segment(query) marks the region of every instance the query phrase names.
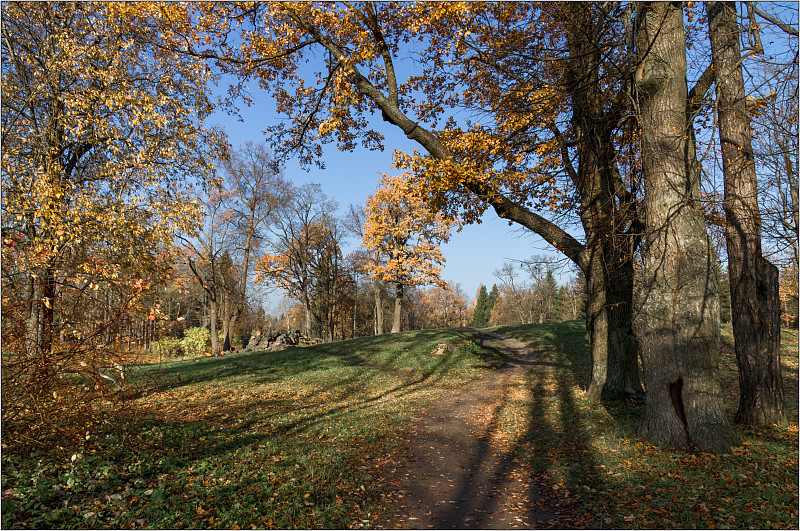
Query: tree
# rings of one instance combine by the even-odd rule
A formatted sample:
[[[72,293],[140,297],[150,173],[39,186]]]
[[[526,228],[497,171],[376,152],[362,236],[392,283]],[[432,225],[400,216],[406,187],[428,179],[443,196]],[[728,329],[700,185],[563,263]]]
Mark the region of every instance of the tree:
[[[736,421],[748,424],[783,424],[787,423],[780,360],[780,306],[778,288],[778,269],[761,254],[761,219],[758,201],[758,184],[752,146],[752,134],[747,109],[735,2],[707,2],[709,32],[716,83],[716,102],[725,186],[724,208],[726,216],[726,234],[734,340],[739,372],[740,401]]]
[[[489,293],[488,305],[489,309],[489,319],[491,323],[491,315],[493,311],[495,303],[498,299],[499,295],[498,289],[496,284],[493,284],[491,291]]]
[[[211,353],[215,356],[220,354],[218,327],[221,306],[226,298],[229,305],[235,304],[231,275],[232,262],[224,243],[228,240],[233,226],[226,205],[232,192],[219,190],[209,192],[200,199],[206,211],[206,218],[203,227],[186,240],[185,252],[187,263],[197,281],[203,289],[207,297],[209,312],[209,325],[211,344]]]
[[[383,302],[386,289],[385,283],[377,278],[373,278],[371,282],[371,287],[374,298],[373,308],[374,322],[374,335],[384,334],[384,306]],[[344,223],[345,228],[352,234],[356,236],[363,241],[364,235],[363,229],[366,221],[365,208],[361,206],[350,205],[348,213],[345,218]],[[369,274],[369,262],[377,262],[381,259],[374,252],[369,256],[363,256],[361,262],[365,274]]]
[[[112,418],[123,394],[100,384],[99,369],[120,361],[128,349],[146,347],[159,316],[158,300],[148,291],[161,287],[175,257],[173,244],[177,234],[194,228],[201,218],[199,205],[192,201],[187,184],[213,180],[211,160],[222,152],[221,135],[202,124],[212,109],[205,91],[211,76],[203,63],[158,49],[150,43],[157,37],[142,5],[91,3],[2,3],[2,76],[0,204],[2,211],[2,333],[3,441],[51,445],[48,437],[85,436],[85,427],[101,413]],[[72,385],[75,370],[97,382],[90,386]],[[52,445],[69,446],[62,439]]]
[[[263,144],[255,144],[248,142],[221,162],[226,176],[226,183],[231,192],[227,207],[236,229],[231,235],[231,241],[226,242],[227,246],[236,248],[238,259],[238,276],[226,284],[237,285],[236,303],[226,308],[222,315],[223,319],[224,350],[229,350],[231,331],[239,317],[245,309],[247,300],[247,289],[253,252],[265,238],[265,230],[286,198],[288,186],[282,175],[282,170]],[[228,293],[233,297],[235,291],[227,289]]]
[[[379,259],[369,265],[370,273],[374,278],[395,284],[394,320],[391,333],[400,332],[401,324],[403,291],[405,286],[415,286],[442,282],[439,277],[444,258],[438,246],[450,238],[450,222],[441,215],[435,212],[410,190],[402,176],[394,177],[384,175],[376,193],[368,199],[365,211],[367,215],[364,226],[363,246],[372,252]]]
[[[421,328],[430,328],[460,327],[465,325],[467,307],[460,286],[456,284],[445,283],[445,286],[437,285],[425,290],[422,294],[419,304],[421,308],[420,312],[424,317]]]
[[[491,313],[489,295],[485,285],[482,284],[480,285],[472,318],[472,326],[480,328],[487,327]]]
[[[277,286],[301,304],[305,313],[305,332],[310,335],[319,321],[313,307],[315,291],[318,281],[323,280],[321,268],[324,264],[325,257],[331,253],[340,253],[339,242],[329,228],[333,221],[333,213],[337,207],[336,202],[326,197],[319,184],[306,184],[292,192],[270,230],[269,250],[258,260],[255,267],[257,283],[267,283]]]
[[[682,11],[677,5],[663,1],[638,5],[636,45],[640,61],[635,77],[639,108],[643,175],[645,180],[645,242],[634,324],[642,357],[646,392],[645,408],[639,424],[640,433],[648,440],[659,445],[681,447],[691,441],[704,451],[726,452],[738,442],[725,413],[718,376],[719,342],[719,308],[717,283],[711,262],[711,245],[702,213],[694,205],[700,200],[700,176],[696,159],[691,103],[686,83],[686,47]]]
[[[4,259],[13,248],[19,290],[15,293],[26,314],[20,345],[30,360],[38,360],[46,367],[61,325],[56,299],[63,293],[86,294],[86,287],[100,284],[115,292],[127,285],[134,294],[145,278],[163,279],[175,234],[192,229],[199,221],[200,207],[190,199],[185,183],[190,175],[200,183],[213,179],[213,168],[209,161],[222,153],[221,134],[202,125],[212,108],[205,91],[211,75],[205,65],[184,55],[173,54],[155,46],[157,31],[148,19],[148,7],[128,4],[78,3],[17,3],[3,5],[2,132],[3,238],[15,245],[4,245]],[[124,315],[127,309],[122,305],[107,312],[107,317]],[[94,304],[89,297],[77,306]]]

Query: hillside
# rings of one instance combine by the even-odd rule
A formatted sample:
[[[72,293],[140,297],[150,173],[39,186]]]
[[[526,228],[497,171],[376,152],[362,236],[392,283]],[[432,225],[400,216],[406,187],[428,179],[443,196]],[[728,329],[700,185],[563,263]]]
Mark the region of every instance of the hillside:
[[[28,456],[3,451],[3,527],[182,528],[351,528],[414,527],[414,520],[399,520],[409,488],[391,472],[409,458],[404,443],[436,403],[441,416],[448,398],[478,386],[505,363],[497,348],[481,348],[482,336],[464,329],[441,329],[372,337],[270,353],[256,352],[130,367],[127,374],[138,394],[114,424],[89,426],[84,442],[71,448],[45,448]],[[638,439],[635,429],[642,400],[601,404],[587,400],[581,386],[589,371],[585,329],[579,322],[546,325],[501,327],[492,330],[525,341],[530,352],[525,376],[498,395],[486,415],[476,418],[499,444],[508,473],[532,490],[516,492],[507,511],[518,511],[523,522],[535,488],[537,507],[547,507],[548,520],[538,524],[553,527],[661,528],[668,527],[797,527],[797,331],[784,331],[784,374],[791,424],[782,428],[736,428],[744,443],[727,456],[657,449]],[[730,415],[736,409],[736,374],[728,330],[724,330],[723,383]],[[444,342],[459,344],[455,350],[436,348]]]

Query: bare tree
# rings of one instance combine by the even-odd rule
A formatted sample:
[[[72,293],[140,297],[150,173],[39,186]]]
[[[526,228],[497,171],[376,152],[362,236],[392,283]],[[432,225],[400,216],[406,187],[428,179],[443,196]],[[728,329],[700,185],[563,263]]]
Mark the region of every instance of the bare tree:
[[[305,315],[305,333],[311,334],[315,325],[312,305],[315,285],[317,281],[315,274],[315,253],[321,249],[320,239],[324,238],[329,222],[337,208],[336,202],[326,196],[318,184],[306,184],[292,191],[286,198],[284,206],[269,230],[268,252],[261,257],[256,265],[257,281],[279,287],[302,305]]]
[[[244,312],[247,301],[247,289],[253,252],[265,238],[265,231],[276,215],[281,205],[286,198],[289,185],[284,179],[281,167],[264,145],[248,142],[223,162],[227,186],[231,192],[228,198],[227,206],[230,218],[236,229],[231,235],[229,246],[236,256],[238,274],[233,282],[229,281],[225,287],[233,304],[227,304],[222,316],[223,332],[224,336],[223,351],[229,351],[231,331],[237,320]]]
[[[780,361],[780,311],[778,287],[778,269],[762,255],[761,236],[761,219],[758,197],[758,183],[752,145],[752,133],[747,110],[735,1],[707,3],[709,32],[716,82],[717,110],[725,188],[723,205],[726,218],[726,235],[734,341],[739,373],[740,400],[736,421],[749,424],[783,424],[787,422]]]
[[[223,255],[227,250],[224,244],[230,234],[232,227],[226,214],[226,202],[231,192],[217,191],[212,191],[200,198],[206,213],[206,218],[202,227],[193,238],[185,238],[186,244],[187,262],[197,281],[202,287],[208,297],[209,315],[209,325],[211,340],[212,355],[220,354],[218,329],[219,317],[219,304],[222,299],[222,277],[221,264]]]

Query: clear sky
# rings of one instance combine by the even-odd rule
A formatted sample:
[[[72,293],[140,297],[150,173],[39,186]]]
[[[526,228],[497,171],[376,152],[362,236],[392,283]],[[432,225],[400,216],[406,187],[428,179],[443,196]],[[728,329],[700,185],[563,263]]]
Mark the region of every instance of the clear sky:
[[[508,260],[524,260],[534,255],[555,254],[543,240],[529,231],[520,229],[518,225],[511,227],[491,210],[484,214],[482,223],[463,227],[462,232],[454,232],[449,242],[442,247],[446,262],[442,276],[447,283],[459,283],[469,300],[475,297],[480,284],[489,286],[500,281],[492,274]],[[382,171],[391,174],[398,174],[392,167],[392,153],[395,149],[412,150],[418,146],[390,124],[379,122],[376,128],[386,136],[384,152],[370,151],[360,147],[352,152],[339,152],[334,145],[327,145],[324,152],[325,170],[313,167],[308,171],[302,168],[296,160],[284,160],[285,177],[297,185],[312,182],[321,184],[324,192],[339,203],[340,215],[344,215],[350,204],[363,205],[376,188]],[[219,111],[209,120],[209,124],[222,125],[226,130],[231,144],[235,150],[247,141],[264,142],[264,128],[280,118],[274,113],[269,95],[253,89],[254,106],[241,108],[242,121]],[[361,242],[352,237],[345,245],[345,253],[359,247]],[[281,297],[275,293],[267,305],[274,308]]]
[[[481,282],[488,286],[500,282],[492,274],[507,261],[524,260],[534,255],[546,255],[563,258],[539,237],[531,232],[499,219],[491,209],[483,216],[483,223],[467,226],[460,232],[453,234],[450,242],[443,246],[446,263],[442,278],[451,283],[459,283],[469,299],[474,297]],[[339,152],[334,145],[327,145],[324,154],[326,170],[316,168],[306,171],[294,160],[284,160],[285,176],[297,185],[312,182],[321,184],[324,192],[339,203],[341,216],[347,211],[349,205],[363,205],[367,197],[374,192],[380,177],[379,172],[392,173],[392,152],[396,149],[410,151],[419,146],[406,138],[395,126],[381,121],[379,117],[373,117],[374,128],[385,135],[385,152],[372,152],[360,147],[352,152]],[[258,142],[265,141],[263,130],[281,118],[274,112],[271,98],[265,93],[253,88],[252,94],[255,105],[241,109],[242,122],[219,111],[209,121],[225,127],[234,150],[248,141]],[[766,23],[762,29],[762,40],[771,61],[773,53],[778,64],[792,64],[791,56],[796,53],[796,37],[791,36]],[[761,7],[796,26],[798,11],[796,2],[763,2]],[[402,81],[416,69],[412,52],[395,57],[396,73]],[[704,70],[709,59],[706,41],[701,37],[693,53],[698,56],[693,72],[697,75]],[[344,244],[346,253],[360,246],[360,242],[352,239]],[[574,274],[566,266],[557,277],[563,282]],[[275,308],[281,296],[275,294],[267,305]],[[579,228],[572,231],[573,236],[581,240],[582,232]],[[227,86],[220,86],[219,93],[223,93]]]

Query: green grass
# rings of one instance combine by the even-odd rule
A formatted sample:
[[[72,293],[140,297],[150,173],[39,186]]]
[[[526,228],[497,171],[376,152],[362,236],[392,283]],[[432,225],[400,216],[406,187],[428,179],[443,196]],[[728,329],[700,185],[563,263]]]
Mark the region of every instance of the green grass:
[[[434,330],[373,337],[271,353],[246,353],[133,367],[144,393],[126,409],[128,414],[87,427],[86,441],[72,447],[55,447],[23,455],[4,449],[2,456],[2,526],[8,528],[328,528],[373,527],[385,521],[381,486],[374,480],[409,422],[435,400],[502,364],[498,356],[470,342],[450,354],[431,355],[438,342],[473,340],[472,333],[462,330]],[[494,330],[519,338],[533,346],[537,356],[523,383],[513,389],[497,415],[498,425],[521,467],[542,490],[548,510],[556,514],[552,527],[629,528],[798,528],[798,333],[784,330],[783,373],[791,424],[787,427],[735,427],[743,442],[731,455],[713,456],[691,449],[668,451],[652,447],[636,435],[642,400],[596,403],[583,392],[590,370],[586,332],[581,322],[548,325],[500,327]],[[722,383],[731,417],[738,403],[736,368],[729,328],[723,330]]]
[[[587,398],[583,390],[590,371],[586,332],[581,322],[550,325],[499,327],[495,331],[517,337],[533,346],[537,353],[533,369],[528,373],[526,385],[507,402],[500,416],[503,429],[514,437],[517,458],[544,486],[551,505],[561,507],[561,527],[625,528],[798,528],[798,353],[797,330],[783,332],[783,374],[790,425],[786,427],[734,427],[743,442],[729,455],[708,455],[691,448],[674,451],[655,448],[638,437],[636,429],[644,400],[617,401],[600,404]],[[724,329],[721,374],[728,412],[732,418],[738,403],[737,371],[730,328]]]
[[[246,353],[138,367],[138,381],[150,390],[131,406],[129,417],[117,419],[113,430],[89,427],[85,443],[72,448],[54,448],[24,456],[3,451],[2,526],[21,528],[86,527],[95,528],[344,528],[358,524],[369,526],[377,492],[369,468],[382,456],[385,445],[418,413],[438,397],[484,374],[498,363],[473,342],[445,355],[431,355],[438,342],[472,340],[467,331],[439,330],[374,337],[270,353]]]

